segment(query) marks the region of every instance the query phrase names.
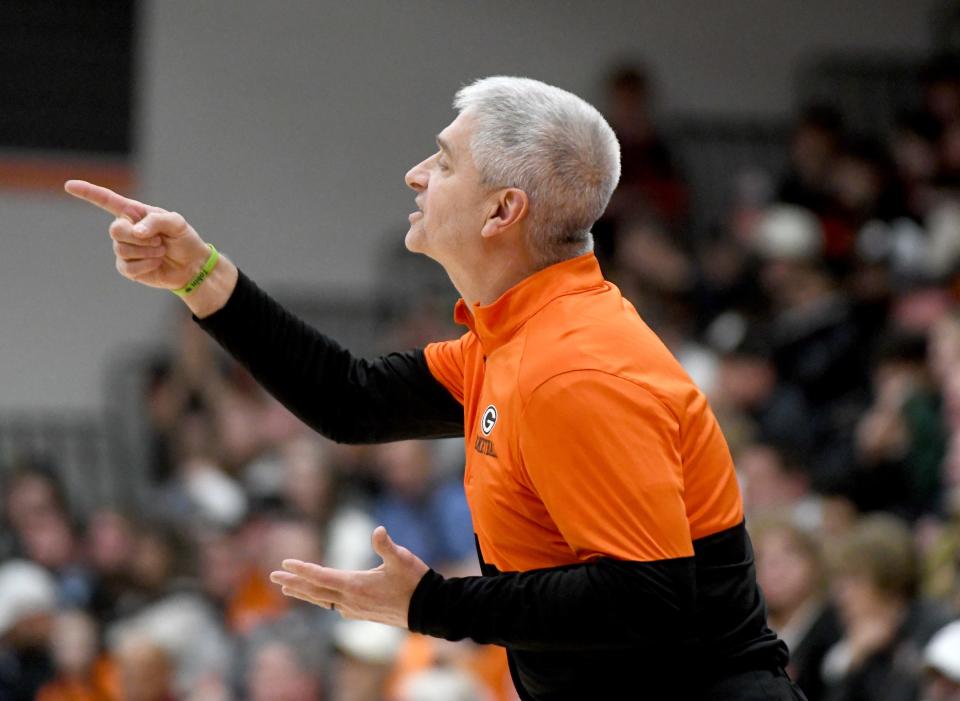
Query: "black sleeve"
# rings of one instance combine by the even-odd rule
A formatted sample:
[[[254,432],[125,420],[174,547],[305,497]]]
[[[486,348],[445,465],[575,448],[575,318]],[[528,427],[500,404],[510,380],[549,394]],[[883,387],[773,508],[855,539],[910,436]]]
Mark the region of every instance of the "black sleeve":
[[[430,372],[422,349],[386,355],[373,360],[357,358],[330,338],[320,333],[289,312],[256,286],[254,282],[240,271],[236,288],[224,307],[204,319],[193,319],[253,374],[259,383],[303,421],[323,435],[341,443],[373,443],[407,439],[463,436],[463,407]]]
[[[445,579],[433,570],[427,571],[414,592],[408,614],[408,625],[411,631],[452,640],[470,638],[479,643],[504,645],[514,650],[613,650],[662,646],[689,639],[694,609],[695,573],[693,557],[651,562],[632,562],[601,558],[587,563],[515,573]]]

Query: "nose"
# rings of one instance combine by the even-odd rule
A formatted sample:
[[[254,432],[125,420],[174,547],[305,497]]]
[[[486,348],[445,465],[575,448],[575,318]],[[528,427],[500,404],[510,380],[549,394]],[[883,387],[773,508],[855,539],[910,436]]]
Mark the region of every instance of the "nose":
[[[419,193],[426,189],[428,180],[428,170],[425,166],[427,158],[413,167],[405,174],[405,181],[406,185]]]

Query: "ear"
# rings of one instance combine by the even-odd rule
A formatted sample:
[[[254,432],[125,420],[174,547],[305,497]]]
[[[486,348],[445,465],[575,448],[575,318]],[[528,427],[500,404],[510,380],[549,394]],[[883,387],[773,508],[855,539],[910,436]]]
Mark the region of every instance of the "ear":
[[[518,188],[508,188],[501,191],[493,205],[481,231],[481,236],[485,238],[492,238],[519,224],[527,217],[529,201],[527,194]]]

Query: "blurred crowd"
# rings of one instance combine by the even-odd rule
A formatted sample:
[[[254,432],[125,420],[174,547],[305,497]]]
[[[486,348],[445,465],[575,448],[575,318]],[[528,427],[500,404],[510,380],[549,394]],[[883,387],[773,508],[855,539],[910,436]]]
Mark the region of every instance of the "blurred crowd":
[[[957,701],[960,692],[960,64],[946,60],[932,62],[922,76],[922,102],[897,117],[892,133],[856,134],[831,104],[805,105],[793,125],[785,173],[730,172],[731,207],[706,233],[690,229],[690,212],[697,198],[656,119],[653,84],[643,69],[626,67],[610,77],[606,112],[621,141],[624,175],[607,213],[595,228],[597,253],[608,277],[620,287],[709,397],[734,454],[771,625],[792,648],[790,671],[812,701]],[[92,700],[510,701],[515,698],[502,649],[430,639],[376,624],[344,620],[333,612],[283,597],[267,576],[287,556],[354,570],[378,565],[368,539],[378,523],[443,575],[479,574],[473,536],[462,488],[463,441],[413,442],[361,447],[335,445],[313,434],[220,352],[187,316],[176,327],[169,357],[150,368],[143,406],[151,427],[149,502],[132,510],[115,505],[77,514],[51,465],[28,459],[5,470],[0,533],[0,699]],[[450,336],[456,329],[418,314],[384,336],[413,344]]]

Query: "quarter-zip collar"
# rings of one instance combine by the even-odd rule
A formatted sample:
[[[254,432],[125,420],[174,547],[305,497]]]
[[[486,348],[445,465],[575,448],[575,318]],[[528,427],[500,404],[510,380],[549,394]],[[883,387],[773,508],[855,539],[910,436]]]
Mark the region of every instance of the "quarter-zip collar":
[[[466,326],[477,335],[485,352],[489,354],[509,341],[526,322],[550,302],[559,297],[603,286],[605,282],[597,260],[592,252],[554,264],[534,273],[503,293],[496,301],[487,305],[474,304],[471,310],[462,298],[457,302],[454,312],[454,320],[459,324]]]

